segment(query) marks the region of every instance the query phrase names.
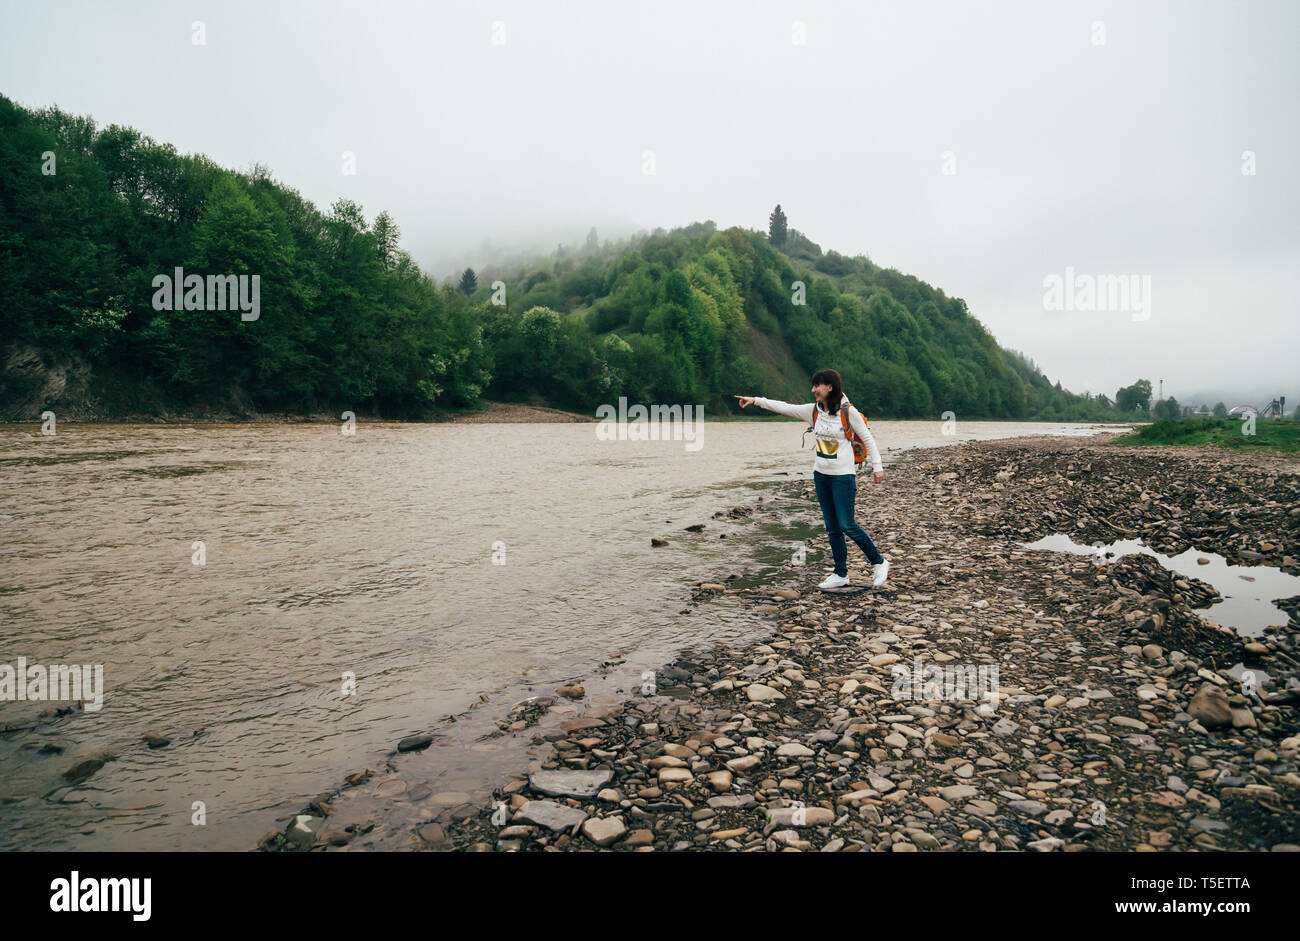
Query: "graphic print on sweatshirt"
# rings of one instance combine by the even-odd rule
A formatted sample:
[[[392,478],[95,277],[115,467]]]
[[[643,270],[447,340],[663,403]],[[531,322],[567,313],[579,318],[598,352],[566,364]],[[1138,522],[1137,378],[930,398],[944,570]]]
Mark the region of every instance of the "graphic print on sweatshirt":
[[[817,408],[814,430],[817,457],[830,461],[839,462],[840,456],[840,444],[848,444],[838,413],[830,415]]]

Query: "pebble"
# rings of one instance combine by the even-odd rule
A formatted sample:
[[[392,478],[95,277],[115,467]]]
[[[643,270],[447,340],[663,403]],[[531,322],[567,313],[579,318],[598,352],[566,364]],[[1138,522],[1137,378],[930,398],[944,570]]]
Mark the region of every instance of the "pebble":
[[[733,781],[733,776],[731,772],[726,770],[721,770],[708,773],[707,778],[709,786],[716,792],[720,794],[724,794],[730,791]]]
[[[1226,696],[1221,689],[1213,685],[1205,684],[1193,697],[1187,707],[1187,713],[1196,719],[1206,728],[1220,728],[1233,725],[1233,714]]]
[[[620,817],[607,817],[601,818],[593,817],[585,820],[582,824],[582,834],[598,846],[605,847],[610,845],[620,839],[627,833],[627,828]]]
[[[428,747],[433,741],[432,734],[422,733],[405,737],[399,741],[397,748],[399,752],[406,752],[424,749]]]

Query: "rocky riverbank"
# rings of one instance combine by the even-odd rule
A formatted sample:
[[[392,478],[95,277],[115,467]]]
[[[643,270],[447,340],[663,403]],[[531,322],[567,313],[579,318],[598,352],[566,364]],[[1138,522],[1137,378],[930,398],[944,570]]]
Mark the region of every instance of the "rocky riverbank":
[[[580,687],[524,703],[500,722],[502,734],[551,743],[549,761],[504,783],[491,803],[443,808],[409,833],[408,847],[478,851],[612,851],[1295,850],[1300,843],[1299,596],[1282,602],[1290,622],[1246,639],[1196,614],[1218,594],[1212,585],[1168,573],[1153,557],[1136,555],[1098,566],[1085,556],[1025,549],[1019,544],[1061,531],[1084,543],[1137,537],[1161,553],[1194,548],[1300,575],[1300,461],[1283,455],[1229,453],[1210,448],[1125,448],[1104,439],[1030,437],[923,450],[889,469],[883,485],[860,484],[858,517],[893,565],[885,587],[844,594],[818,592],[821,567],[789,565],[788,577],[754,590],[731,589],[728,575],[701,579],[695,605],[738,595],[773,627],[765,643],[694,653],[656,672],[629,701],[596,706],[538,736],[546,710],[584,697]],[[346,849],[375,822],[332,827],[327,794],[281,833],[267,834],[262,848]],[[806,522],[820,520],[809,480],[780,485],[805,504]],[[850,570],[855,584],[869,585],[869,566],[854,548]],[[1256,692],[1239,678],[1243,667],[1261,679]],[[367,787],[369,770],[350,783]]]

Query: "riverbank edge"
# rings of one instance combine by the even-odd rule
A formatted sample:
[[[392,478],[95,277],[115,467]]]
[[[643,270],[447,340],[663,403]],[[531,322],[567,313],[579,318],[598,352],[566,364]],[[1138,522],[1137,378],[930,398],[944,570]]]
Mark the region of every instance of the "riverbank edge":
[[[257,412],[237,413],[222,409],[179,410],[159,415],[132,413],[117,416],[88,418],[74,412],[75,417],[63,418],[56,407],[51,408],[59,425],[207,425],[223,427],[233,425],[250,425],[343,424],[343,411],[338,414],[317,411],[309,413]],[[595,423],[597,419],[589,415],[546,406],[485,400],[480,407],[452,410],[435,410],[425,419],[387,418],[368,413],[350,413],[352,420],[359,423],[405,424],[505,423]],[[44,419],[34,415],[30,418],[0,417],[0,425],[41,425]]]
[[[155,415],[132,413],[103,418],[61,417],[56,405],[53,409],[58,425],[80,426],[115,425],[208,425],[222,427],[233,425],[290,425],[343,424],[343,415],[318,411],[310,413],[260,412],[236,413],[225,410],[211,409]],[[495,423],[597,423],[602,420],[592,415],[542,405],[484,400],[480,407],[452,410],[436,410],[424,419],[387,418],[367,413],[353,413],[352,420],[361,423],[421,425]],[[970,422],[1005,424],[1041,423],[1085,427],[1123,426],[1136,429],[1147,422],[1085,420],[968,418]],[[711,415],[702,419],[707,422],[789,421],[788,417],[765,413],[761,414]],[[31,418],[0,417],[0,427],[28,425],[40,427],[45,420],[35,413]],[[936,421],[929,417],[877,418],[881,422],[904,421]]]

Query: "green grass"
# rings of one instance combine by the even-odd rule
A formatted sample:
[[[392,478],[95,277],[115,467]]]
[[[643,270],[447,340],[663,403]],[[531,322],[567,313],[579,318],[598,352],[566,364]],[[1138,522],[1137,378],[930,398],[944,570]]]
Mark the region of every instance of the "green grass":
[[[1191,446],[1209,444],[1224,448],[1237,450],[1300,451],[1300,422],[1292,419],[1256,419],[1253,435],[1243,433],[1244,422],[1235,419],[1196,418],[1195,419],[1161,420],[1139,428],[1135,433],[1115,438],[1115,443],[1139,446],[1156,445]]]

